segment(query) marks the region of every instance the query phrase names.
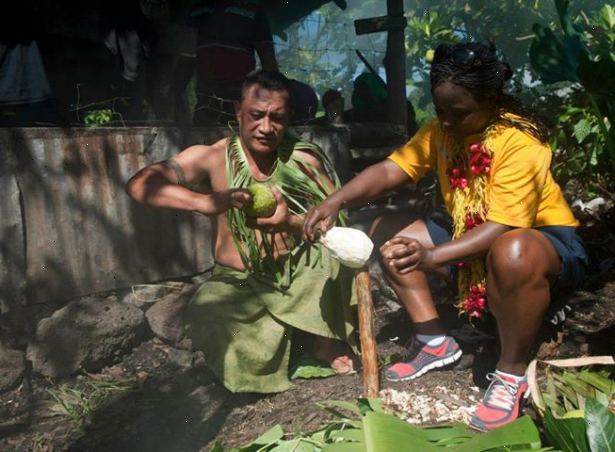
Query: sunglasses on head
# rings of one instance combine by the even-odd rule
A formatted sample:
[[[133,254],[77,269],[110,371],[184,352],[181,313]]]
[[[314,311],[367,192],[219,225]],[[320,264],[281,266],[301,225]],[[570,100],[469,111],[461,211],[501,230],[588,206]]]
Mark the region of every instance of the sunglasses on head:
[[[461,47],[457,47],[452,50],[451,58],[454,64],[460,68],[467,69],[475,65],[480,65],[481,61],[473,50],[467,48]]]

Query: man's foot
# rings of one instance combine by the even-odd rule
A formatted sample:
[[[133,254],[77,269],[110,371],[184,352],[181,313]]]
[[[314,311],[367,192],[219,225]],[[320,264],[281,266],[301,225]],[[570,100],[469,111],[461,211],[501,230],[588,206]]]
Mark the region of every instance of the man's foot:
[[[487,379],[492,382],[485,393],[483,400],[476,410],[470,421],[470,427],[479,431],[487,431],[501,426],[516,420],[519,416],[523,399],[529,395],[527,380],[524,378],[516,378],[512,375],[503,373],[497,371],[487,375]]]
[[[433,369],[451,364],[460,359],[462,352],[457,343],[452,337],[446,336],[443,342],[436,346],[431,346],[423,343],[415,339],[413,346],[419,348],[409,361],[398,362],[387,369],[384,375],[387,380],[396,382],[414,379]]]
[[[347,348],[342,342],[332,339],[322,337],[318,337],[315,341],[314,346],[314,355],[317,359],[327,363],[338,375],[347,375],[355,372],[355,366],[351,354],[347,353]]]

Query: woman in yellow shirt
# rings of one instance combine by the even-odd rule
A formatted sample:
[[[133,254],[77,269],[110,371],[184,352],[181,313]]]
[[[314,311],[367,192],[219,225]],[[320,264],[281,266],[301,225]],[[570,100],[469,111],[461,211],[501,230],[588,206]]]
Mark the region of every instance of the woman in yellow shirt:
[[[527,394],[526,368],[530,350],[552,299],[558,294],[578,286],[584,277],[587,256],[575,230],[577,223],[550,172],[551,155],[545,127],[511,96],[504,93],[504,84],[512,75],[511,67],[498,59],[494,46],[475,43],[440,45],[435,52],[431,70],[431,87],[437,118],[419,130],[413,138],[384,161],[368,168],[307,214],[304,225],[304,237],[312,242],[333,225],[340,209],[368,202],[390,191],[418,181],[430,170],[436,170],[446,206],[453,219],[452,232],[429,219],[385,217],[375,231],[389,231],[393,236],[379,249],[385,274],[413,322],[415,340],[409,358],[386,369],[385,378],[394,381],[413,379],[432,369],[454,363],[462,353],[454,338],[447,335],[434,306],[425,274],[429,270],[448,277],[452,266],[458,280],[460,310],[470,317],[481,317],[487,307],[497,321],[501,352],[494,372],[488,375],[491,383],[470,422],[477,430],[488,430],[511,422],[519,416],[523,399]]]

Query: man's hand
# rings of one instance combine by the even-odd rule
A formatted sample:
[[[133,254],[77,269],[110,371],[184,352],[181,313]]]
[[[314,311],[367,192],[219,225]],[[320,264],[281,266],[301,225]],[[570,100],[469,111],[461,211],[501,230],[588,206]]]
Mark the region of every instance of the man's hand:
[[[329,230],[334,226],[337,220],[340,209],[340,205],[330,199],[328,199],[315,206],[307,212],[303,227],[303,239],[309,242],[315,242]]]
[[[216,214],[222,213],[232,208],[242,209],[250,202],[251,196],[247,190],[239,188],[235,188],[213,193],[212,196],[213,209]]]
[[[433,260],[433,256],[432,249],[426,248],[417,241],[408,237],[396,236],[381,246],[380,251],[385,265],[393,269],[400,274],[406,274],[416,270],[433,270],[438,267]]]
[[[295,232],[297,228],[297,217],[292,215],[289,211],[288,206],[281,193],[274,186],[271,189],[277,204],[276,209],[272,216],[266,218],[248,217],[246,223],[249,227],[260,230],[267,233],[288,232]]]

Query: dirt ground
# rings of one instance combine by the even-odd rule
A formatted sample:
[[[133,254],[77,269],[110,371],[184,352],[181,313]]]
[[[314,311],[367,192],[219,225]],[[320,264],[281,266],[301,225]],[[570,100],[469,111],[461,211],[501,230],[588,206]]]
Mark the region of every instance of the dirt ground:
[[[317,402],[330,399],[354,401],[362,395],[361,373],[322,379],[296,380],[296,386],[284,393],[272,395],[232,395],[213,380],[199,354],[175,348],[153,339],[140,345],[120,363],[97,374],[85,374],[66,382],[53,382],[30,376],[17,388],[0,396],[0,450],[7,451],[191,451],[208,450],[216,439],[227,447],[236,447],[249,442],[276,424],[281,424],[285,432],[306,432],[318,428],[330,415],[316,406]],[[464,419],[469,409],[480,397],[480,385],[485,372],[492,368],[496,354],[488,333],[484,333],[459,320],[449,304],[441,304],[441,314],[461,341],[465,356],[455,368],[431,373],[413,382],[399,383],[382,382],[382,398],[414,422],[430,424]],[[547,330],[539,353],[542,357],[608,353],[615,349],[614,327],[596,332],[615,312],[615,271],[611,270],[586,290],[577,292],[570,302],[576,309],[564,330]],[[385,290],[377,288],[377,335],[379,356],[383,365],[395,360],[402,353],[411,333],[406,315],[388,298]],[[73,400],[86,395],[97,382],[113,382],[130,381],[130,389],[110,393],[98,408],[71,419],[52,396],[60,388],[74,388]]]

